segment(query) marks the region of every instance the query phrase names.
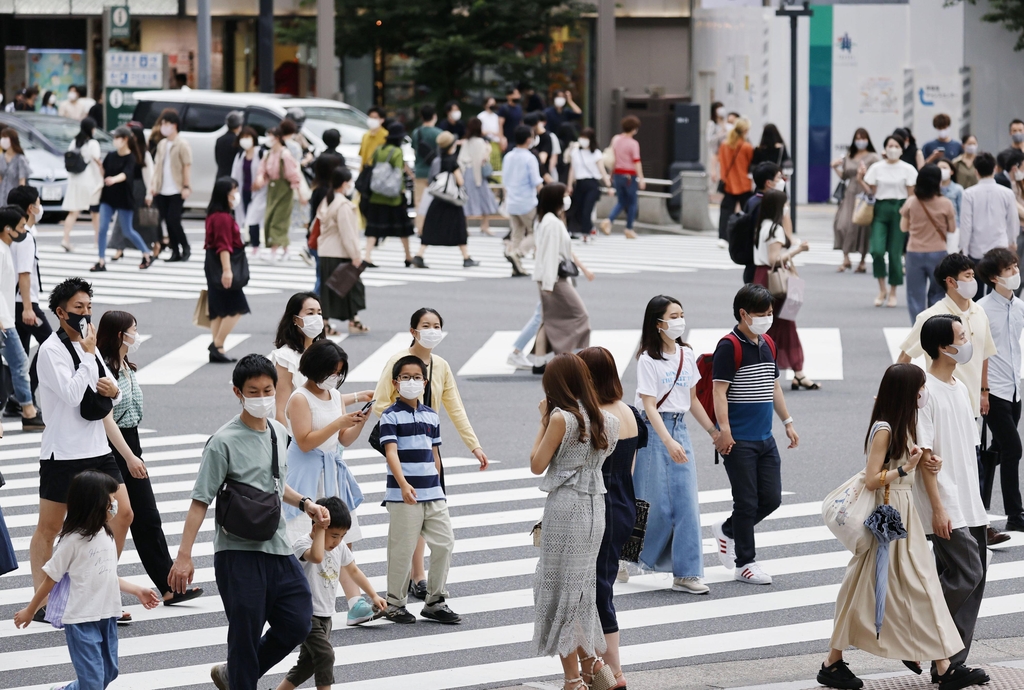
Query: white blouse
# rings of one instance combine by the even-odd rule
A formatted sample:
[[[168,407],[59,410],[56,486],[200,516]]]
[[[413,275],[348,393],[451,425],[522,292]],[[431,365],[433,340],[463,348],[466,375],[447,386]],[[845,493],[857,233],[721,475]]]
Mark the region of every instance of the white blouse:
[[[546,213],[536,228],[536,240],[535,263],[533,274],[533,279],[541,284],[541,289],[545,291],[551,291],[558,280],[558,266],[563,259],[572,259],[571,237],[564,222],[553,213]]]

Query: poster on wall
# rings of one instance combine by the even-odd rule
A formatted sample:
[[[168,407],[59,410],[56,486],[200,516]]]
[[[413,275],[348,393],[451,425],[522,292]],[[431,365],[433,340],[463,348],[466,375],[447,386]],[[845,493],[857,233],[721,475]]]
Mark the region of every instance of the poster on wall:
[[[16,92],[28,86],[27,77],[27,71],[26,48],[17,46],[7,46],[4,51],[5,61],[5,69],[3,91],[7,96],[7,100],[12,100]]]
[[[85,53],[81,50],[29,49],[28,56],[29,84],[39,87],[42,92],[49,91],[55,92],[58,100],[65,100],[68,88],[73,84],[77,85],[86,84]]]
[[[858,91],[859,98],[858,113],[862,115],[867,114],[889,114],[898,115],[903,101],[903,89],[891,77],[868,77],[861,80]]]

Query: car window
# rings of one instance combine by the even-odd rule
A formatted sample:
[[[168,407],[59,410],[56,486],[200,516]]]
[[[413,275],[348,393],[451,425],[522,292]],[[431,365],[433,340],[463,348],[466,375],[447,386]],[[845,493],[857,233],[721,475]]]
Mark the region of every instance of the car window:
[[[11,120],[6,119],[0,120],[0,129],[10,128],[17,132],[20,144],[23,150],[37,149],[41,149],[45,150],[46,148],[42,143],[37,141],[38,137],[31,132],[32,131],[21,123],[16,121],[12,118]]]
[[[349,108],[319,107],[303,107],[307,119],[323,120],[335,124],[349,125],[367,129],[367,116],[357,110]]]
[[[259,136],[264,136],[267,129],[275,127],[279,125],[282,119],[280,116],[265,110],[251,108],[246,111],[245,121],[247,125],[253,127]]]
[[[194,132],[207,133],[216,131],[224,126],[227,114],[236,109],[229,106],[221,106],[190,103],[187,108],[183,122],[182,130],[186,132]]]
[[[138,100],[132,119],[141,123],[146,130],[152,128],[159,115],[164,109],[169,108],[173,109],[180,114],[184,109],[184,103]]]

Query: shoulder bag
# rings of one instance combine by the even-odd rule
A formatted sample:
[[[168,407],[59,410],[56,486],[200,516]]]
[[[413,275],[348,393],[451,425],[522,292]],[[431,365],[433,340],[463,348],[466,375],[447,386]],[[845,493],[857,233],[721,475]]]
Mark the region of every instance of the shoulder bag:
[[[90,421],[98,421],[103,419],[113,410],[113,400],[100,394],[90,386],[87,386],[80,404],[80,413],[83,418]],[[69,352],[73,361],[75,371],[79,369],[81,361],[70,339],[62,328],[58,328],[58,336]],[[102,378],[105,370],[102,362],[98,356],[94,354],[98,369],[99,377]]]
[[[237,537],[254,541],[267,541],[273,538],[280,524],[281,512],[281,500],[278,492],[280,485],[280,478],[277,435],[272,423],[268,419],[272,448],[272,473],[274,480],[274,492],[268,492],[243,483],[227,478],[218,490],[216,498],[215,515],[216,523],[226,531]]]
[[[446,171],[441,171],[433,178],[428,187],[428,192],[434,197],[459,207],[464,206],[468,199],[468,194],[465,188],[459,185],[454,172]]]
[[[602,151],[602,161],[608,174],[612,174],[615,166],[615,157],[614,144],[619,135],[615,135],[612,139],[607,148]]]
[[[864,551],[877,542],[864,523],[868,516],[872,513],[876,506],[875,492],[866,487],[866,469],[860,471],[827,495],[822,504],[822,517],[825,524],[834,535],[849,551],[855,555]],[[889,457],[887,452],[884,465],[888,465]]]
[[[872,224],[873,219],[873,214],[875,202],[875,197],[862,192],[857,195],[851,221],[855,225],[867,226]]]
[[[248,284],[250,277],[249,265],[244,247],[234,249],[231,253],[229,261],[232,274],[232,280],[231,289],[241,289]],[[218,287],[222,287],[220,282],[223,273],[223,269],[220,261],[219,252],[209,249],[210,259],[206,263],[206,277],[209,285]]]
[[[655,408],[659,410],[663,403],[667,400],[678,381],[683,367],[685,356],[681,346],[677,344],[679,359],[676,375],[669,389],[658,401]]]
[[[557,272],[559,278],[573,278],[578,277],[580,272],[578,267],[571,258],[567,258],[560,261]]]
[[[717,188],[717,192],[721,194],[726,194],[726,188],[725,179],[734,167],[738,158],[739,148],[738,146],[734,154],[733,160],[728,167],[720,179]]]
[[[387,197],[396,197],[403,191],[403,172],[401,168],[392,165],[391,160],[395,153],[400,150],[394,146],[392,151],[388,153],[387,158],[382,161],[378,160],[376,155],[369,182],[369,188],[371,192]]]

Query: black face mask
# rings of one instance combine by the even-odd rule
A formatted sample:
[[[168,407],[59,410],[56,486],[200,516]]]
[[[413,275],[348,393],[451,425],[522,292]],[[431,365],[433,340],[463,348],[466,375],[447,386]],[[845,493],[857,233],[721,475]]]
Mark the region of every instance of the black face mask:
[[[514,106],[515,105],[519,104],[521,99],[517,98],[515,98],[511,100],[511,102]]]
[[[23,241],[27,238],[28,234],[28,232],[26,231],[14,237],[12,241],[16,243],[19,243]]]
[[[91,315],[85,314],[75,314],[69,312],[65,321],[71,328],[79,332],[80,336],[84,338],[87,334],[89,324],[91,324]]]

